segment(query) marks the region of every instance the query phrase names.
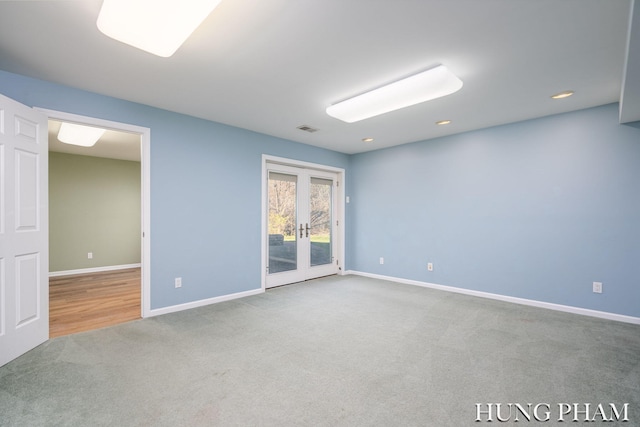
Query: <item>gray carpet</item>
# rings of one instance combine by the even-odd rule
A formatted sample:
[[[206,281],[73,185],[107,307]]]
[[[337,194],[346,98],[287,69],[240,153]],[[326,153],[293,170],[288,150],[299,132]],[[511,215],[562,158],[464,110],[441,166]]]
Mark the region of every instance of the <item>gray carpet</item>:
[[[551,403],[551,421],[540,425],[556,425],[557,403],[628,404],[629,425],[640,425],[640,326],[632,325],[353,276],[336,276],[270,290],[265,294],[51,340],[0,369],[0,426],[467,426],[488,424],[475,422],[477,403]]]

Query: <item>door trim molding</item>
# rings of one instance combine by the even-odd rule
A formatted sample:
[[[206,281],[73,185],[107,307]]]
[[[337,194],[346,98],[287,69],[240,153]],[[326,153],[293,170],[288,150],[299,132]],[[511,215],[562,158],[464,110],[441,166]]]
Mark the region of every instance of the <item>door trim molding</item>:
[[[150,150],[150,128],[125,123],[106,120],[94,117],[80,115],[59,111],[36,107],[34,109],[45,114],[49,120],[68,121],[95,126],[107,129],[122,131],[140,134],[141,142],[141,181],[142,186],[141,215],[141,226],[142,234],[141,239],[142,254],[141,282],[142,280],[141,293],[141,317],[147,317],[151,315],[151,304],[150,251]]]
[[[338,240],[337,245],[337,252],[336,256],[339,261],[338,275],[344,274],[345,258],[346,254],[345,247],[345,169],[331,166],[286,158],[263,154],[262,159],[261,186],[261,289],[264,291],[266,289],[268,245],[267,238],[267,216],[266,212],[267,208],[268,180],[267,172],[268,164],[274,164],[334,173],[338,176],[337,199]]]

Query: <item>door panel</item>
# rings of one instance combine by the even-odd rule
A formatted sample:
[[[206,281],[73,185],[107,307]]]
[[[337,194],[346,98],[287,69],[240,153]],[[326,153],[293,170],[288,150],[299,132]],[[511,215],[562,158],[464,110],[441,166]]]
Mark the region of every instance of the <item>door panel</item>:
[[[332,193],[334,181],[327,179],[312,177],[310,181],[309,201],[310,223],[310,266],[316,266],[330,264],[332,263],[332,234],[333,229],[332,225],[333,199]]]
[[[5,364],[48,339],[48,251],[47,180],[48,157],[47,146],[47,120],[44,115],[26,106],[0,95],[0,366]]]
[[[287,271],[298,270],[297,239],[297,192],[298,188],[296,175],[285,174],[276,172],[269,172],[268,183],[268,217],[269,271],[273,274]]]
[[[38,162],[39,157],[38,154],[15,149],[15,197],[16,231],[37,231],[38,225],[38,181],[39,183]]]
[[[39,301],[40,284],[39,277],[39,254],[18,255],[15,259],[15,265],[16,267],[15,276],[17,303],[16,327],[19,328],[32,321],[37,320],[40,312],[38,305]]]
[[[3,343],[2,338],[5,334],[6,326],[6,317],[7,319],[6,310],[6,285],[5,276],[6,278],[5,259],[0,256],[0,343]],[[0,358],[0,367],[3,364]]]

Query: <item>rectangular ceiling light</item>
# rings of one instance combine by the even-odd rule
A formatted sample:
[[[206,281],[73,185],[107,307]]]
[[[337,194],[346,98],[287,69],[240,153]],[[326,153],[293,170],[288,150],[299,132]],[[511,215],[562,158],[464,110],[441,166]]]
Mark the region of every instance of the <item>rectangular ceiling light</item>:
[[[105,129],[63,122],[60,127],[58,134],[58,140],[64,143],[86,147],[90,147],[96,144],[96,143],[105,132]]]
[[[161,57],[170,57],[217,6],[222,0],[104,0],[98,17],[97,24],[99,30],[109,37]]]
[[[439,66],[354,97],[330,106],[326,110],[327,114],[344,122],[351,123],[441,97],[451,94],[457,91],[463,86],[463,82],[443,65]]]

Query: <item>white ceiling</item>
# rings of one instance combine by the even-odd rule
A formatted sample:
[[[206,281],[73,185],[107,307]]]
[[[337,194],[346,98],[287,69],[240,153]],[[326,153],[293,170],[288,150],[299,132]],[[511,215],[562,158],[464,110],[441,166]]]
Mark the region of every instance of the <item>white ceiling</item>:
[[[61,1],[0,1],[0,69],[63,84],[346,153],[355,153],[620,101],[623,90],[625,120],[640,120],[639,67],[640,41],[632,39],[628,48],[631,0],[224,0],[185,44],[170,58],[156,57],[110,39],[98,31],[95,24],[101,0]],[[325,107],[367,90],[437,65],[444,64],[464,82],[462,90],[450,96],[349,125],[326,115]],[[575,90],[575,95],[562,101],[550,100],[550,95],[565,90]],[[311,134],[297,129],[301,124],[320,129]],[[435,126],[436,120],[453,119],[451,126]],[[637,35],[640,19],[637,5],[634,20]],[[361,142],[364,137],[376,138],[372,143]]]
[[[141,138],[139,134],[110,130],[106,130],[94,146],[90,147],[84,147],[62,143],[57,137],[62,122],[54,120],[49,120],[48,125],[48,133],[49,151],[80,155],[124,160],[135,161],[140,161],[141,157]]]

